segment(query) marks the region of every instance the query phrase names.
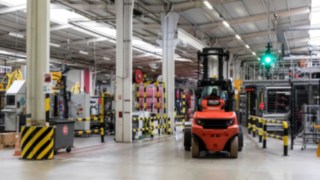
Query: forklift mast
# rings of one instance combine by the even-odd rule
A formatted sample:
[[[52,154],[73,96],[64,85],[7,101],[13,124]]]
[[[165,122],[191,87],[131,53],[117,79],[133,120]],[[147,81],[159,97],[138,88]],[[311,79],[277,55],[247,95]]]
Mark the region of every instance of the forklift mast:
[[[224,79],[223,74],[223,68],[224,58],[227,62],[229,59],[229,52],[227,51],[225,52],[223,48],[204,48],[202,52],[200,51],[198,51],[198,69],[200,73],[200,64],[202,61],[203,69],[203,76],[202,80],[208,80],[209,78],[209,57],[212,56],[217,56],[218,64],[218,78],[219,80],[223,80]]]

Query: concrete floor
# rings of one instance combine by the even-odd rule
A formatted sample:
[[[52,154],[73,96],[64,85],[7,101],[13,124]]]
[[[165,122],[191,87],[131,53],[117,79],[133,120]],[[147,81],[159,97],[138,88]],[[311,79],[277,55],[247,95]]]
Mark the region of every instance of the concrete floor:
[[[100,145],[98,137],[82,138],[77,138],[75,143],[76,147],[70,154],[63,152],[56,156],[54,160],[46,161],[24,161],[12,156],[13,150],[0,150],[0,179],[46,180],[81,179],[95,180],[96,179],[111,180],[115,179],[120,180],[134,179],[139,180],[190,180],[194,179],[199,180],[205,179],[224,180],[320,180],[320,158],[316,158],[315,152],[317,147],[308,147],[305,151],[301,151],[298,145],[293,151],[289,151],[289,157],[282,157],[282,145],[280,141],[272,140],[268,141],[268,150],[262,150],[256,139],[245,135],[245,146],[238,159],[228,159],[224,154],[216,155],[207,155],[199,159],[192,159],[190,152],[184,152],[182,144],[182,135],[178,134],[175,136],[163,137],[130,144],[114,143],[110,136],[107,143]]]

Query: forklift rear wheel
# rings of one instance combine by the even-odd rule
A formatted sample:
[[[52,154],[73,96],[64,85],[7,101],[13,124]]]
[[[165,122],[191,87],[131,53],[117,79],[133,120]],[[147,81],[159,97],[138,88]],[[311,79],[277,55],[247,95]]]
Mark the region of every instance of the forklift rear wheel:
[[[236,158],[238,157],[238,153],[239,147],[238,149],[239,144],[238,142],[238,138],[237,136],[235,137],[234,138],[231,143],[230,152],[230,157],[232,158]]]
[[[199,144],[199,143],[193,136],[192,138],[192,157],[194,158],[198,158],[200,153]]]
[[[72,149],[71,147],[67,147],[66,150],[67,153],[70,153]]]
[[[239,144],[238,150],[239,152],[242,151],[244,143],[243,140],[244,142],[243,137],[243,131],[241,125],[239,128],[238,140]]]

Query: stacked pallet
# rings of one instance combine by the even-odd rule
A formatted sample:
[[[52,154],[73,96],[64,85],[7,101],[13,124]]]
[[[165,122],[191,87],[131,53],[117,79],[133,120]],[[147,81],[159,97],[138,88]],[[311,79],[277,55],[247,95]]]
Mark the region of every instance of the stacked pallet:
[[[0,133],[0,149],[8,147],[14,147],[15,143],[15,133],[11,132],[9,133]]]

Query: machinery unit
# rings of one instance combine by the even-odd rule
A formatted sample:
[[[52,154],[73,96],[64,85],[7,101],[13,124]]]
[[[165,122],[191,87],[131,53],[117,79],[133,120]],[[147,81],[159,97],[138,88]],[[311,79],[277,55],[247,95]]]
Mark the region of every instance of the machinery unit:
[[[241,126],[239,125],[235,111],[235,103],[233,82],[229,79],[224,79],[223,74],[223,65],[224,59],[228,60],[229,53],[224,51],[222,48],[204,48],[202,52],[198,52],[198,58],[203,64],[203,79],[198,81],[198,86],[196,92],[196,111],[195,111],[191,126],[186,126],[184,133],[184,146],[186,151],[190,151],[192,147],[192,157],[196,158],[200,156],[200,151],[205,151],[216,152],[225,151],[229,152],[231,158],[238,158],[238,151],[241,151],[243,146],[243,138]],[[216,58],[210,60],[211,56],[215,56]]]
[[[72,94],[69,103],[69,117],[74,118],[86,118],[90,117],[90,105],[91,107],[90,100],[90,95],[88,94],[83,93],[79,94]],[[87,131],[85,130],[90,130],[90,121],[83,121],[81,122],[76,122],[75,125],[75,130],[82,130]]]
[[[23,80],[15,80],[5,94],[6,102],[6,104],[2,111],[5,115],[4,121],[5,127],[5,131],[14,131],[18,130],[19,126],[25,124],[25,118],[21,118],[24,116],[20,116],[25,112],[26,104],[26,88],[25,81]]]

